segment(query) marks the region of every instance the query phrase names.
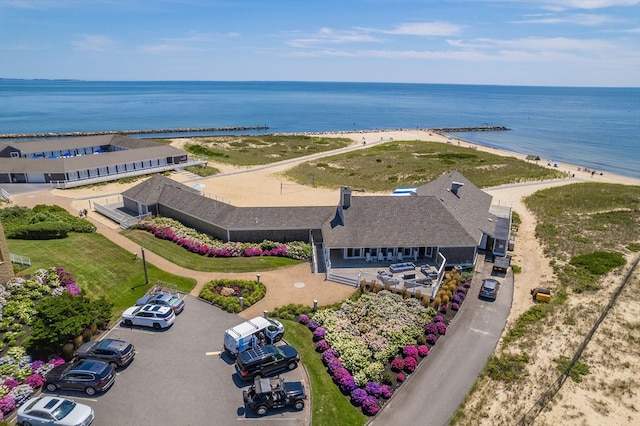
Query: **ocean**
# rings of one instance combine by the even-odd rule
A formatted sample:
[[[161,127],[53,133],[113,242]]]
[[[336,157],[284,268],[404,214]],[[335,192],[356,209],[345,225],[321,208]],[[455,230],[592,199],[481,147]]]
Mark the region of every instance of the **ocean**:
[[[268,126],[266,133],[356,131],[393,129],[498,126],[506,126],[509,131],[455,133],[454,137],[488,146],[518,153],[539,155],[544,161],[569,163],[601,172],[611,172],[640,179],[640,88],[593,88],[381,83],[285,82],[105,82],[50,80],[20,80],[0,79],[0,134],[111,131],[154,129]],[[186,134],[141,135],[136,137],[167,136],[190,136]],[[260,133],[255,130],[238,133]]]

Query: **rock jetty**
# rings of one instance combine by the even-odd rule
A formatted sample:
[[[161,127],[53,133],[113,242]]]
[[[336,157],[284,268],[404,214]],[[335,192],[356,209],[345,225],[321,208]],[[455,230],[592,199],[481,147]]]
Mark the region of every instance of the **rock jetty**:
[[[473,127],[463,127],[443,128],[439,128],[429,129],[438,133],[446,133],[465,132],[488,131],[503,131],[510,130],[509,128],[502,126],[484,126]]]
[[[0,134],[0,139],[40,138],[47,138],[70,137],[121,134],[125,135],[146,134],[188,133],[211,132],[219,132],[259,130],[261,131],[270,129],[266,125],[264,126],[247,126],[225,127],[180,128],[160,129],[116,130],[118,131],[101,131],[87,132],[33,133]]]

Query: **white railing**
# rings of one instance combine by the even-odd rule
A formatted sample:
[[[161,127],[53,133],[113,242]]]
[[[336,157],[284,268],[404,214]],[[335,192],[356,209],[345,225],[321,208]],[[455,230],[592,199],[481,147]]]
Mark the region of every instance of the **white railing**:
[[[12,254],[10,252],[10,259],[11,263],[12,263],[24,266],[31,266],[31,261],[29,257],[25,256]]]
[[[149,217],[151,217],[151,213],[147,213],[142,215],[135,216],[131,216],[121,212],[108,206],[102,205],[94,201],[93,204],[95,211],[107,217],[120,225],[121,228],[125,229],[129,228],[140,221]]]
[[[2,188],[0,188],[0,199],[7,201],[5,202],[10,202],[10,195],[7,191]]]

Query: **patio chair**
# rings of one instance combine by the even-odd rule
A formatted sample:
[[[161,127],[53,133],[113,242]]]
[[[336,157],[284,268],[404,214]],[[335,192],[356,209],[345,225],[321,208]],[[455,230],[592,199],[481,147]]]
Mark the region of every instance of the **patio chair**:
[[[372,261],[371,255],[368,251],[365,255],[365,262],[369,263],[370,262]]]
[[[394,259],[393,253],[390,251],[388,251],[387,254],[387,261],[393,261]]]
[[[384,262],[384,256],[382,252],[383,251],[378,251],[377,260],[378,261],[382,262],[383,260]]]
[[[397,256],[397,260],[398,262],[402,262],[403,261],[403,257],[402,253],[399,252]]]

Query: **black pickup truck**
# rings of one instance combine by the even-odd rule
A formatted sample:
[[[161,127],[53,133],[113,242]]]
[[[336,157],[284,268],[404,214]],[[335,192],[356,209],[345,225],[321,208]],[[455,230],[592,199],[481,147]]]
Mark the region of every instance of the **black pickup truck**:
[[[305,391],[304,386],[301,382],[286,382],[279,377],[269,378],[256,377],[252,386],[247,390],[243,391],[243,397],[245,404],[257,414],[261,416],[265,416],[270,409],[290,406],[299,411],[303,409],[305,404],[304,400],[307,398]]]

